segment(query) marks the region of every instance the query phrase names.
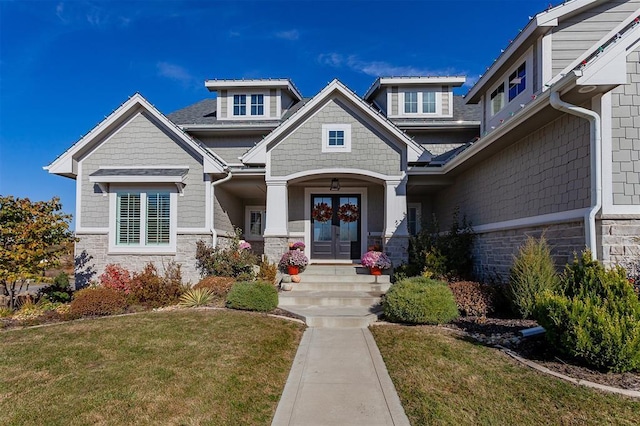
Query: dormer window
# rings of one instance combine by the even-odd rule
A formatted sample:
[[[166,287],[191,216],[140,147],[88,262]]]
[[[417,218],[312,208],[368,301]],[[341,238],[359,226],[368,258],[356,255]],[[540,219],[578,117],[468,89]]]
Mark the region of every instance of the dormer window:
[[[264,115],[264,95],[260,94],[252,94],[251,97],[251,115],[255,115],[253,116],[260,115],[258,116]]]
[[[437,100],[435,91],[403,91],[404,101],[404,108],[403,113],[408,115],[411,114],[437,114]]]
[[[246,95],[242,94],[238,94],[240,95],[234,95],[233,98],[233,115],[236,116],[241,116],[246,115]]]
[[[523,62],[509,77],[509,82],[508,80],[509,88],[509,101],[511,101],[526,89],[526,62]]]
[[[504,88],[504,84],[500,84],[500,86],[493,91],[490,96],[491,102],[490,100],[491,110],[491,117],[497,113],[504,107],[505,103]]]

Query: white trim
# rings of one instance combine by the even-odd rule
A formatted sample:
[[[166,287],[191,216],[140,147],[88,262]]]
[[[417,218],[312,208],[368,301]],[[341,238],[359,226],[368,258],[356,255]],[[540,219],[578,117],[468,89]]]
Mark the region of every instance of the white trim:
[[[158,192],[156,188],[151,189],[147,187],[138,187],[123,185],[112,189],[109,195],[109,237],[108,254],[175,254],[177,243],[177,209],[178,195],[175,189],[168,187],[161,190],[163,192],[169,192],[170,196],[170,239],[168,245],[158,246],[148,246],[144,243],[146,239],[146,221],[147,191]],[[121,246],[116,244],[116,236],[117,194],[122,191],[141,192],[140,203],[141,219],[140,228],[140,245]]]
[[[307,177],[315,175],[325,175],[348,174],[367,176],[383,181],[394,180],[402,180],[406,174],[404,174],[397,176],[384,175],[384,174],[362,169],[344,168],[325,168],[319,169],[307,170],[290,174],[290,175],[269,177],[265,180],[268,182],[286,182],[303,177]]]
[[[226,95],[227,109],[227,117],[220,117],[220,119],[233,121],[238,120],[244,121],[259,120],[277,119],[280,117],[270,117],[270,106],[271,98],[269,90],[249,90],[247,91],[237,90],[233,91],[229,90]],[[263,95],[263,115],[251,115],[251,99],[252,95]],[[245,109],[246,115],[233,115],[234,107],[234,95],[245,95],[246,97]]]
[[[312,234],[311,225],[311,203],[310,198],[312,194],[332,196],[343,194],[353,194],[360,195],[360,203],[361,253],[365,253],[367,248],[368,212],[368,199],[367,201],[368,189],[365,187],[349,187],[341,188],[337,191],[330,191],[325,187],[305,187],[304,194],[304,222],[305,254],[309,259],[311,263],[313,260],[316,264],[321,260],[314,260],[311,256]]]
[[[366,100],[371,96],[381,87],[395,85],[399,86],[410,85],[441,84],[446,86],[459,87],[463,85],[466,81],[466,76],[422,76],[418,77],[380,77],[372,84],[363,97]],[[390,91],[386,93],[389,95]]]
[[[183,183],[186,176],[147,176],[125,175],[123,176],[89,176],[89,182],[94,183]]]
[[[418,88],[404,87],[398,89],[398,114],[393,115],[389,113],[388,118],[419,118],[450,117],[451,115],[448,110],[445,114],[442,107],[443,102],[442,98],[444,86],[436,86],[432,87],[422,87]],[[414,113],[405,111],[405,95],[410,92],[411,93],[417,93],[417,111]],[[424,93],[435,93],[435,112],[424,112]],[[449,101],[449,108],[452,108],[453,101]]]
[[[322,153],[346,153],[351,152],[351,124],[322,124]],[[343,141],[343,145],[339,146],[329,146],[329,131],[342,131],[344,136]]]
[[[78,165],[76,181],[76,190],[75,221],[75,231],[76,233],[83,230],[81,221],[82,199],[82,161],[78,161]]]
[[[205,80],[205,87],[210,91],[216,91],[219,89],[241,89],[264,88],[269,89],[274,88],[286,89],[301,101],[302,96],[297,89],[289,79],[268,79],[266,80],[254,79],[232,80]]]
[[[305,236],[305,232],[303,231],[291,231],[293,232],[289,232],[289,237],[294,238],[303,238],[303,240]]]
[[[542,37],[539,46],[539,60],[538,64],[540,89],[543,91],[548,88],[544,84],[549,84],[553,76],[553,32],[549,32]]]
[[[608,92],[602,96],[599,105],[594,97],[592,104],[592,109],[599,113],[601,117],[602,165],[602,214],[609,214],[614,213],[613,192],[612,152],[612,99],[611,92]]]
[[[587,208],[573,210],[522,218],[511,220],[486,224],[483,225],[473,226],[473,231],[476,233],[485,233],[506,230],[544,225],[549,225],[574,221],[584,222],[585,215],[589,213],[590,209]]]
[[[78,235],[99,234],[108,234],[109,232],[109,228],[91,227],[86,227],[88,228],[76,229],[74,234]]]
[[[179,235],[187,235],[200,234],[204,234],[211,235],[212,232],[210,228],[177,228],[176,230],[176,234]]]

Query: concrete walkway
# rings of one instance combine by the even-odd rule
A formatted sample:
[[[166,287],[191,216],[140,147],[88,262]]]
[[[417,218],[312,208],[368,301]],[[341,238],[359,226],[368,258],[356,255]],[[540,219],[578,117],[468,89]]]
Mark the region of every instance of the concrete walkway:
[[[307,329],[303,336],[272,424],[276,426],[365,425],[410,425],[372,335],[367,328],[312,328]]]

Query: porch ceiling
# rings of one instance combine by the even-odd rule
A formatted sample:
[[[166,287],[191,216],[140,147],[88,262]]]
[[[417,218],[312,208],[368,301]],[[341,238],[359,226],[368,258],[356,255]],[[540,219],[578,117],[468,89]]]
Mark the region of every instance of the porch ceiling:
[[[407,195],[419,195],[433,193],[453,184],[454,180],[444,176],[414,175],[410,175],[407,184]]]
[[[220,185],[224,189],[241,198],[266,198],[266,184],[263,176],[234,176],[232,179]]]

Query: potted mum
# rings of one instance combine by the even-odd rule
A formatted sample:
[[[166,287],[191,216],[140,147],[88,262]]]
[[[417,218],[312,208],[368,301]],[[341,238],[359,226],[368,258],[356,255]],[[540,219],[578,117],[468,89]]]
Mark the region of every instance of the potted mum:
[[[305,247],[306,247],[304,243],[301,241],[296,241],[298,242],[290,243],[289,244],[289,249],[291,250],[295,250],[304,251]]]
[[[284,272],[285,270],[290,275],[296,275],[300,272],[300,268],[305,268],[308,264],[308,259],[302,251],[298,250],[290,250],[283,254],[280,260],[279,265],[280,269]]]
[[[382,275],[382,270],[391,268],[392,264],[388,256],[383,252],[374,250],[370,250],[364,254],[361,258],[361,264],[365,267],[369,268],[371,275]]]

